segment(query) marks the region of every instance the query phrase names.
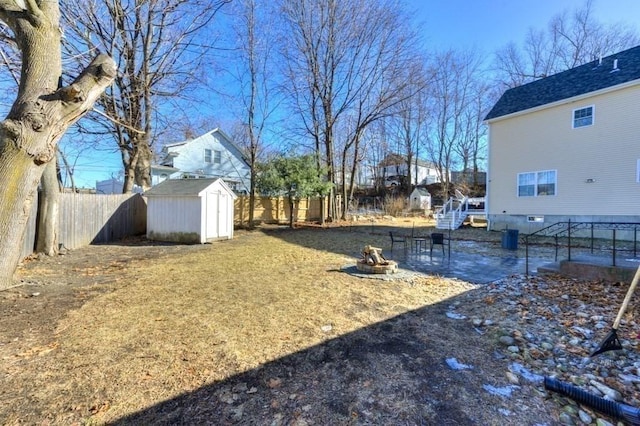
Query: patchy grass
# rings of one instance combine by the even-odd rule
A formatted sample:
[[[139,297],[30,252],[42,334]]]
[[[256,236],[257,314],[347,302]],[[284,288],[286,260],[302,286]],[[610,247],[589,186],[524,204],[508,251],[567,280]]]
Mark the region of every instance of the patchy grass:
[[[346,265],[353,265],[366,244],[388,248],[387,230],[374,222],[372,235],[368,224],[361,228],[277,230],[243,233],[233,240],[202,246],[156,252],[157,247],[140,247],[128,260],[122,258],[122,246],[91,246],[68,255],[57,262],[34,262],[19,272],[22,278],[41,288],[39,298],[45,298],[47,289],[73,281],[75,304],[52,326],[54,333],[3,341],[0,352],[3,358],[0,422],[4,424],[40,423],[107,422],[131,415],[159,403],[231,378],[286,356],[426,306],[436,304],[474,288],[468,283],[436,277],[413,278],[410,282],[361,279],[340,271]],[[7,295],[1,307],[29,306],[28,288]],[[31,312],[31,330],[37,334],[38,323],[47,323],[47,310]],[[414,218],[390,225],[397,227],[414,227]],[[30,332],[26,325],[22,337]]]

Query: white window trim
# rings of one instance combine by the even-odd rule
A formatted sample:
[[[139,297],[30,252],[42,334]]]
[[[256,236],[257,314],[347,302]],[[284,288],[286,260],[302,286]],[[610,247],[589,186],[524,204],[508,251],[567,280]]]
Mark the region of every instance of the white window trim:
[[[222,151],[218,150],[212,150],[212,159],[211,163],[214,164],[221,164],[222,162]]]
[[[558,192],[558,174],[557,169],[546,169],[548,170],[543,170],[523,172],[517,174],[516,179],[516,198],[522,198],[539,197],[538,190],[538,174],[548,172],[555,172],[554,195],[544,195],[544,197],[557,196]],[[526,195],[519,195],[520,180],[520,176],[525,174],[535,174],[534,194],[530,196]],[[638,164],[640,168],[640,160],[638,160]],[[640,173],[638,173],[638,177],[640,180]]]
[[[213,155],[213,150],[206,148],[204,150],[204,162],[209,164],[213,162],[214,154]],[[209,160],[207,162],[207,152],[208,150],[210,154],[209,156]]]
[[[573,129],[579,129],[581,128],[593,126],[595,123],[595,106],[593,105],[587,105],[572,110],[571,119],[572,130]],[[591,108],[591,124],[577,127],[575,125],[575,112],[580,110],[587,109],[587,108]]]

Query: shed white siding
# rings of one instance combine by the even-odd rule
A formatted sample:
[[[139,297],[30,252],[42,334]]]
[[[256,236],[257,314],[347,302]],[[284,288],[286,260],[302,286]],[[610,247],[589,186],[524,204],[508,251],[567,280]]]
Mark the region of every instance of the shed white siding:
[[[220,179],[180,179],[165,181],[153,188],[145,194],[148,198],[147,219],[147,237],[152,240],[192,243],[203,243],[215,240],[233,238],[234,201],[236,197],[232,190]]]
[[[162,234],[164,238],[171,237],[170,241],[198,242],[203,243],[207,241],[201,231],[202,226],[201,201],[200,197],[172,196],[148,197],[148,216],[147,227],[148,238],[155,239]],[[177,233],[185,234],[179,237]]]

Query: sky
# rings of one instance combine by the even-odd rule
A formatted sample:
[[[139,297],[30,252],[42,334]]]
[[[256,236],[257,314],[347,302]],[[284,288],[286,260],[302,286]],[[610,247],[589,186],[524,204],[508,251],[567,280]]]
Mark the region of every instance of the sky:
[[[446,48],[478,49],[489,54],[511,41],[521,44],[529,28],[544,29],[552,18],[565,11],[573,11],[586,5],[584,0],[408,0],[409,8],[417,11],[416,18],[424,24],[424,36],[429,45]],[[640,0],[594,0],[592,6],[597,20],[603,23],[615,23],[622,22],[640,29]]]
[[[573,11],[584,6],[586,0],[405,0],[408,9],[416,12],[413,16],[423,24],[423,36],[428,48],[437,50],[456,49],[472,49],[488,55],[512,41],[521,46],[527,32],[530,28],[545,29],[552,18],[565,11]],[[122,176],[122,167],[119,153],[101,151],[95,154],[83,153],[77,160],[75,176],[77,186],[83,188],[93,188],[97,180],[104,180],[114,176]],[[623,23],[636,28],[640,33],[640,0],[593,0],[594,15],[597,20],[605,24]]]

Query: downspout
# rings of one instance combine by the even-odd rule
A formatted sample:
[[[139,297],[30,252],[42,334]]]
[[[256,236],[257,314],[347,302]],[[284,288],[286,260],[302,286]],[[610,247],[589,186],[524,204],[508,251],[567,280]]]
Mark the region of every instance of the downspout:
[[[490,217],[489,212],[490,211],[489,206],[490,181],[491,159],[491,127],[489,122],[487,122],[488,129],[487,132],[487,170],[485,178],[485,214],[487,222],[487,231],[490,231],[492,229]]]

